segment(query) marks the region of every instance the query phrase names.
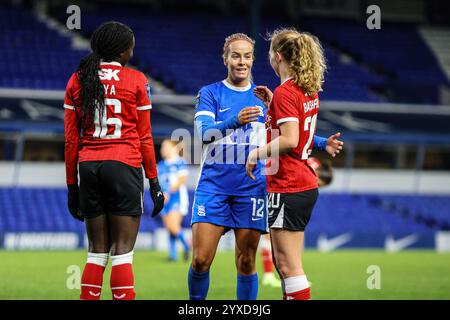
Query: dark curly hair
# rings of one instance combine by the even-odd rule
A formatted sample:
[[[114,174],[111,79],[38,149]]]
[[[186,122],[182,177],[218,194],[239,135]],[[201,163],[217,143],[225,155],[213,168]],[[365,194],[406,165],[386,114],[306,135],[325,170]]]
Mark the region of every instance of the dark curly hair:
[[[132,46],[134,34],[132,30],[127,26],[119,22],[111,21],[103,24],[94,31],[91,38],[90,45],[93,52],[81,60],[76,72],[81,88],[80,94],[82,117],[83,122],[94,115],[95,110],[99,110],[101,116],[105,106],[105,92],[98,73],[101,60],[108,61],[113,61],[119,57],[124,52]]]

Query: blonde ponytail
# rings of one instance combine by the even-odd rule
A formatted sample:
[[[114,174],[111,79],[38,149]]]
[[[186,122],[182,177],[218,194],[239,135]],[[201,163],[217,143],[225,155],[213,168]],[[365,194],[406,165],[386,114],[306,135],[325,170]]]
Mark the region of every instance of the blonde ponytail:
[[[285,59],[294,82],[306,93],[311,96],[321,91],[324,80],[324,74],[326,70],[326,65],[322,46],[316,37],[306,32],[299,32],[292,28],[287,29],[280,29],[271,34],[271,49],[275,52],[279,52]]]

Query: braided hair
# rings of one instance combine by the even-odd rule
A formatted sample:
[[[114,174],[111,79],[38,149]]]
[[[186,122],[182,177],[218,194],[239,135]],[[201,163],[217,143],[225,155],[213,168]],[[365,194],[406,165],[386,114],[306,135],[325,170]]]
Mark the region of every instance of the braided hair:
[[[99,77],[99,67],[101,60],[108,61],[113,61],[120,57],[120,54],[124,52],[132,46],[134,34],[132,30],[127,26],[119,22],[111,21],[103,24],[95,30],[91,38],[90,45],[93,52],[81,60],[76,72],[81,88],[80,94],[81,104],[81,111],[82,119],[85,123],[87,117],[91,118],[97,109],[102,116],[105,105],[105,93],[104,88]]]

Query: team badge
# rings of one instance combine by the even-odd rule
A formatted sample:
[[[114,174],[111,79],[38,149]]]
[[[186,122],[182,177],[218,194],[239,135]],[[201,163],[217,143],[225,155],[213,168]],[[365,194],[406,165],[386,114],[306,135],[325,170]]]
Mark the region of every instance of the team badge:
[[[205,216],[206,214],[205,206],[204,205],[200,205],[198,206],[198,210],[197,212],[198,216]]]

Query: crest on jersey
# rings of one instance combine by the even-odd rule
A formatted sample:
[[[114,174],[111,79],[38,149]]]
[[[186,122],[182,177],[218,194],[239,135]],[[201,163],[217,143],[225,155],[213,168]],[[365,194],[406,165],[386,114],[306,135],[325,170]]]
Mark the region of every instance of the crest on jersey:
[[[145,85],[145,86],[147,93],[149,99],[151,99],[151,91],[150,84],[148,83],[146,84]]]
[[[205,206],[204,205],[200,205],[198,206],[198,210],[197,212],[198,216],[205,216],[206,214]]]
[[[199,106],[200,100],[200,92],[199,92],[196,97],[195,99],[194,106],[195,104],[195,108],[196,110]]]

